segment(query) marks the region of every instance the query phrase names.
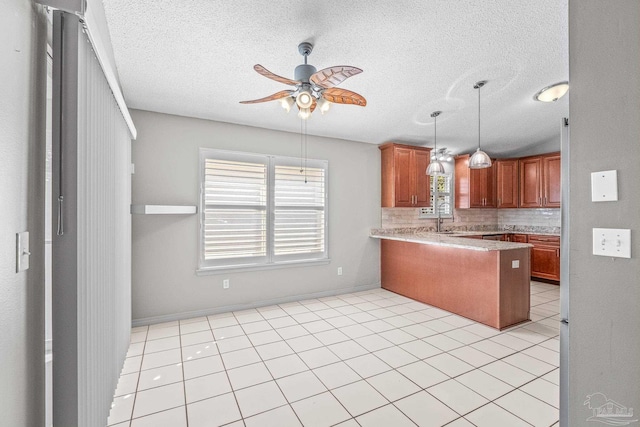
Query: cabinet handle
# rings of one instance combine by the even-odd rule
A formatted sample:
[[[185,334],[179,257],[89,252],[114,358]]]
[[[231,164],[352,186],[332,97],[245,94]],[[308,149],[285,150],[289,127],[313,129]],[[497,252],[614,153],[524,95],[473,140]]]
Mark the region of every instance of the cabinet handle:
[[[556,249],[556,256],[559,257],[560,257],[560,250],[558,249]]]
[[[497,200],[497,206],[499,207],[501,204],[501,200],[499,197]]]
[[[544,204],[546,207],[547,203],[547,197],[544,197]]]

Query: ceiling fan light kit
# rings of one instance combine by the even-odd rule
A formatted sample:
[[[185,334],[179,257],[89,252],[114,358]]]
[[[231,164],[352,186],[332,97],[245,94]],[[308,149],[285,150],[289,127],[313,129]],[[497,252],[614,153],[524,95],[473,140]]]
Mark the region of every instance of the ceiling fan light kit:
[[[313,44],[304,41],[298,46],[298,50],[304,58],[304,64],[299,65],[295,68],[293,80],[274,74],[259,64],[254,65],[254,70],[264,76],[278,82],[294,86],[295,90],[284,90],[263,98],[247,101],[241,101],[242,105],[280,100],[282,106],[288,113],[295,102],[299,110],[298,117],[304,120],[308,119],[318,105],[322,114],[329,110],[331,103],[337,103],[362,106],[366,106],[366,99],[357,93],[344,89],[334,88],[348,78],[363,71],[359,68],[348,66],[336,66],[323,69],[319,71],[312,65],[307,64],[307,58],[313,50]]]
[[[487,168],[491,167],[491,159],[485,152],[481,150],[480,143],[480,89],[488,82],[483,80],[478,82],[474,85],[474,89],[478,89],[478,146],[477,150],[473,153],[469,160],[468,168],[472,169],[480,169]]]

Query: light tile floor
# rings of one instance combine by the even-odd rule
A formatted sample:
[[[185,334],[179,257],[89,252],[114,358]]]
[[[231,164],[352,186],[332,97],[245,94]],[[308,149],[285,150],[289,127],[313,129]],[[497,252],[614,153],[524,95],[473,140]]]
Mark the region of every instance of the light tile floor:
[[[132,329],[131,344],[114,399],[108,426],[122,427],[204,427],[225,425],[233,427],[342,426],[382,427],[423,426],[480,427],[557,426],[559,399],[559,288],[555,285],[531,282],[531,322],[501,332],[469,320],[381,289],[141,327]]]

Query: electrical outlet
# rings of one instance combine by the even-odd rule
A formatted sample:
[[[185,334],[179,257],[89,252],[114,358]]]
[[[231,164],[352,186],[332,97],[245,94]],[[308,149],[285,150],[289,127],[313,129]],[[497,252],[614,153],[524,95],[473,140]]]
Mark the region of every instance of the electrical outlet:
[[[343,270],[342,267],[338,267],[337,271],[337,275],[341,276],[343,274]]]
[[[228,289],[230,285],[230,280],[228,279],[223,279],[223,289]]]
[[[519,260],[512,260],[512,268],[515,269],[519,268]]]

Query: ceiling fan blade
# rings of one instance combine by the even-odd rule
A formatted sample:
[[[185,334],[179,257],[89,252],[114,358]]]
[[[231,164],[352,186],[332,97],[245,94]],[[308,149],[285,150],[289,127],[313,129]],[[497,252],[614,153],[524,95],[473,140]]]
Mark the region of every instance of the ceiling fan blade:
[[[347,104],[362,106],[366,106],[366,99],[362,96],[354,92],[345,89],[333,88],[328,89],[324,90],[322,96],[329,101],[334,103]]]
[[[241,104],[251,104],[271,101],[279,99],[284,98],[291,95],[294,91],[290,90],[283,90],[266,97],[258,99],[246,101],[240,101]]]
[[[357,67],[347,66],[333,66],[316,72],[310,77],[310,81],[316,85],[325,88],[330,88],[338,85],[351,76],[361,73],[363,71]]]
[[[294,86],[299,84],[300,82],[283,77],[275,74],[271,72],[259,64],[257,64],[253,67],[256,72],[268,78],[276,81],[282,83]]]

